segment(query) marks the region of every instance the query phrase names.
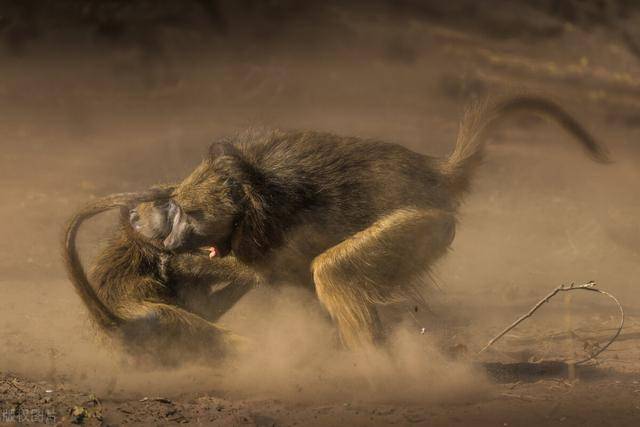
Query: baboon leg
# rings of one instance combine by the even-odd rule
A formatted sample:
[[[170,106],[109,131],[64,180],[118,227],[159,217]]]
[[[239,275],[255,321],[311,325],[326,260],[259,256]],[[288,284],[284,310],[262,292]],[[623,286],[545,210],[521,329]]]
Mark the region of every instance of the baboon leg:
[[[206,320],[199,316],[174,306],[165,303],[145,302],[127,309],[127,317],[131,319],[123,328],[125,340],[130,344],[146,353],[153,352],[159,352],[155,356],[162,361],[179,361],[187,355],[191,354],[197,357],[220,357],[235,353],[246,343],[243,338],[234,334],[228,330]]]
[[[452,213],[439,210],[406,208],[394,211],[367,228],[321,254],[314,259],[312,268],[317,295],[336,323],[343,343],[351,348],[375,342],[383,336],[375,305],[395,302],[415,295],[414,284],[447,249],[455,234],[455,219]]]

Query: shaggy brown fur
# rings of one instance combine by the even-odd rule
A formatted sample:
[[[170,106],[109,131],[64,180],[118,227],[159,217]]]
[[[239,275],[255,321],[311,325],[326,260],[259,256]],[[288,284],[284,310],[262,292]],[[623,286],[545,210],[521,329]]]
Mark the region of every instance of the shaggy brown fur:
[[[481,162],[488,133],[505,117],[521,112],[539,113],[554,120],[571,133],[595,161],[608,162],[606,152],[575,119],[552,101],[523,95],[470,111],[462,122],[455,149],[449,158],[439,159],[419,154],[395,144],[315,132],[275,132],[265,135],[247,135],[213,145],[209,157],[177,187],[173,197],[178,206],[172,215],[171,232],[164,241],[165,248],[173,250],[191,250],[203,246],[214,246],[222,256],[232,251],[239,260],[257,269],[267,282],[292,281],[314,287],[318,296],[337,324],[343,342],[351,347],[373,342],[383,335],[375,306],[415,295],[414,285],[447,250],[454,236],[456,214],[463,195],[469,188],[474,171]]]
[[[161,239],[166,235],[162,217],[167,211],[164,207],[173,188],[168,187],[137,194],[112,195],[93,202],[77,213],[70,222],[66,234],[64,253],[67,269],[71,280],[96,323],[103,329],[122,340],[126,349],[139,356],[163,363],[174,363],[189,358],[220,356],[235,350],[241,340],[226,330],[213,323],[253,286],[256,280],[255,276],[231,257],[212,261],[204,254],[197,253],[172,255],[161,246]],[[75,243],[77,231],[84,220],[113,207],[121,207],[120,226],[98,258],[88,281],[79,259]],[[144,223],[144,218],[158,220],[153,223]],[[133,209],[128,208],[137,202],[142,202]],[[137,226],[136,231],[131,227],[130,220]],[[215,293],[212,284],[219,288]],[[90,282],[98,288],[96,292]]]

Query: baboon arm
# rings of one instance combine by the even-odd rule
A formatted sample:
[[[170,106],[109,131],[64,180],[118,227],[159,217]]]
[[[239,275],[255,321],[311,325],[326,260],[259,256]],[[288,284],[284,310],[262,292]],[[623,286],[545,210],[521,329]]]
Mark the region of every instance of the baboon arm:
[[[375,306],[417,296],[415,284],[437,259],[445,253],[454,236],[455,218],[451,213],[439,210],[411,209],[400,209],[384,217],[369,227],[323,253],[313,260],[312,269],[318,298],[336,321],[342,341],[348,347],[356,347],[381,339],[382,333]]]
[[[172,261],[171,268],[177,305],[210,321],[216,321],[237,303],[241,298],[258,284],[259,278],[254,272],[231,257],[220,258],[213,261],[206,256],[190,256],[178,255]]]

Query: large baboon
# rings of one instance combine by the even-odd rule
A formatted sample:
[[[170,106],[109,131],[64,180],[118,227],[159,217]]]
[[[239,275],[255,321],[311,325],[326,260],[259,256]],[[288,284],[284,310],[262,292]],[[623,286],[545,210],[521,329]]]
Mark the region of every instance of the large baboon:
[[[468,191],[474,171],[481,162],[488,133],[505,117],[518,112],[538,113],[553,119],[577,139],[593,160],[604,163],[608,161],[606,152],[575,119],[554,102],[539,97],[519,96],[474,109],[464,116],[453,153],[444,159],[421,155],[399,145],[379,141],[312,132],[274,132],[262,135],[246,135],[213,144],[208,157],[176,189],[173,196],[171,232],[164,241],[165,248],[176,251],[212,246],[212,253],[224,256],[232,251],[238,259],[259,271],[268,282],[287,280],[314,286],[318,297],[337,324],[343,342],[351,347],[376,341],[382,334],[376,306],[415,295],[415,284],[447,250],[454,237],[457,211],[463,195]]]
[[[163,363],[172,363],[190,358],[221,356],[235,350],[240,340],[229,332],[213,323],[256,283],[255,275],[231,257],[211,261],[205,253],[172,254],[162,247],[162,241],[171,229],[167,222],[171,202],[168,197],[174,187],[164,187],[145,192],[113,195],[92,202],[75,214],[69,223],[65,236],[64,257],[70,278],[94,320],[101,328],[123,340],[125,348],[138,356]],[[82,222],[99,213],[112,208],[121,208],[119,227],[97,259],[89,280],[81,264],[76,247],[76,234]]]

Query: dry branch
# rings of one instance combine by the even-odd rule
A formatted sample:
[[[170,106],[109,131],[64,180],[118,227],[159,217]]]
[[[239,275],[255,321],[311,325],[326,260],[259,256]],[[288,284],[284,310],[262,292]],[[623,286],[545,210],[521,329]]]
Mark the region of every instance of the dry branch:
[[[530,317],[543,305],[558,293],[577,290],[582,290],[600,293],[612,299],[616,304],[620,313],[620,323],[614,334],[607,343],[585,358],[571,363],[576,365],[585,363],[595,358],[609,347],[618,337],[623,329],[625,317],[623,309],[617,298],[607,292],[597,288],[595,282],[591,281],[581,285],[572,284],[568,286],[562,285],[556,288],[542,299],[527,312],[489,341],[478,353],[479,355],[485,351],[505,335],[525,320]]]

